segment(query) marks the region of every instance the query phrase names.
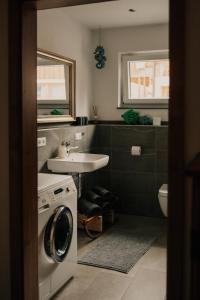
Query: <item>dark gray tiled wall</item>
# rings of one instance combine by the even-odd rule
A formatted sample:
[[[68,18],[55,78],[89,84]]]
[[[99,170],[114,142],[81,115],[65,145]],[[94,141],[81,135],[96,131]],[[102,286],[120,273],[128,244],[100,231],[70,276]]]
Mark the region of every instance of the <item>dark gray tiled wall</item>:
[[[168,166],[168,126],[157,127],[149,126],[107,125],[98,125],[95,131],[94,141],[92,145],[93,151],[101,153],[106,153],[110,155],[110,164],[106,169],[98,171],[100,177],[104,178],[109,177],[107,184],[112,191],[120,197],[119,210],[124,213],[158,217],[162,216],[158,200],[158,191],[161,185],[168,182],[167,168]],[[131,155],[131,146],[141,146],[142,150],[142,155],[138,157]]]
[[[84,174],[82,179],[83,189],[90,189],[94,184],[98,184],[110,189],[119,196],[120,200],[118,210],[123,213],[158,217],[162,216],[158,201],[158,190],[160,186],[168,181],[167,171],[168,159],[168,126],[159,127],[147,126],[107,125],[91,125],[74,127],[71,126],[54,129],[38,130],[38,137],[47,136],[47,146],[38,149],[38,171],[47,172],[46,164],[47,158],[55,156],[59,145],[64,140],[70,140],[72,145],[79,145],[79,151],[107,154],[110,156],[110,161],[107,167],[93,173],[88,174]],[[131,156],[131,146],[137,145],[142,147],[142,155],[138,157]],[[74,136],[75,132],[81,132],[84,133],[82,141],[75,141]]]

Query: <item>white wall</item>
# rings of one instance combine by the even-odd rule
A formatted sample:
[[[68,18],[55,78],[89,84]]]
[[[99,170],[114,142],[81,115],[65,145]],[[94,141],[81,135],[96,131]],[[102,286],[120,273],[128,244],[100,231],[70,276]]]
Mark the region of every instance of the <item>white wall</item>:
[[[10,300],[10,273],[9,258],[10,260],[9,251],[9,153],[8,136],[9,138],[8,123],[9,118],[8,115],[8,42],[7,38],[8,34],[7,29],[8,29],[7,16],[8,9],[7,4],[7,0],[0,0],[0,34],[1,38],[0,57],[0,94],[2,114],[0,120],[0,136],[2,141],[0,149],[1,165],[2,174],[1,178],[0,191],[0,200],[1,204],[0,215],[0,238],[1,242],[0,253],[0,276],[1,280],[0,285],[0,299]]]
[[[77,103],[76,108],[77,116],[82,115],[89,116],[91,111],[92,93],[92,76],[91,72],[92,64],[92,34],[90,30],[85,27],[69,17],[60,9],[51,9],[51,10],[38,11],[38,48],[51,51],[56,53],[76,60],[77,65],[76,74],[76,99]]]
[[[168,24],[130,27],[111,29],[104,29],[102,32],[102,41],[106,51],[107,61],[105,69],[99,71],[95,67],[95,62],[93,52],[98,43],[98,32],[90,30],[68,16],[60,9],[38,11],[38,47],[44,49],[57,53],[76,60],[77,64],[77,80],[76,99],[77,103],[76,107],[77,115],[91,115],[91,107],[93,103],[98,107],[98,113],[101,120],[116,120],[121,119],[121,114],[125,111],[117,109],[118,95],[118,54],[121,52],[168,49]],[[163,109],[147,110],[141,109],[141,114],[148,114],[152,116],[161,116],[163,120],[168,120],[168,109]]]
[[[102,30],[102,43],[105,49],[107,60],[106,67],[100,71],[95,68],[95,62],[93,63],[94,81],[94,100],[98,110],[99,118],[103,120],[116,120],[121,119],[121,114],[125,111],[117,109],[118,97],[118,55],[120,52],[137,51],[157,50],[168,49],[168,27],[167,23],[162,25],[152,25],[144,26],[109,29]],[[163,120],[168,120],[168,109],[162,110],[143,110],[139,110],[142,115],[147,114],[154,116],[161,116]],[[94,39],[94,49],[98,42],[98,31],[94,32],[93,41]]]

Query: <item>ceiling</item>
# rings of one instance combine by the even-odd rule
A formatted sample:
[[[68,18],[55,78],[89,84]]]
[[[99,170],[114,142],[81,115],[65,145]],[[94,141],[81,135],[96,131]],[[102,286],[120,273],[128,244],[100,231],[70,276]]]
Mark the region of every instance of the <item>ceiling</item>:
[[[70,16],[91,29],[106,28],[133,26],[143,25],[150,24],[156,24],[167,23],[169,19],[168,13],[169,9],[169,0],[117,0],[119,1],[114,1],[94,4],[75,6],[74,7],[62,8],[62,10],[66,15]],[[129,9],[133,9],[137,12],[129,12]]]

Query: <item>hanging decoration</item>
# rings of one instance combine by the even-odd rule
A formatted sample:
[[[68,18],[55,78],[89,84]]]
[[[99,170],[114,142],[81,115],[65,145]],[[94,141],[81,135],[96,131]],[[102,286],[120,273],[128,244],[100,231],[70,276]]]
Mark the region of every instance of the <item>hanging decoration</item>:
[[[101,29],[99,29],[99,44],[95,50],[94,54],[95,56],[95,60],[97,61],[96,66],[97,69],[101,69],[105,67],[105,63],[107,59],[105,55],[105,50],[101,43]]]

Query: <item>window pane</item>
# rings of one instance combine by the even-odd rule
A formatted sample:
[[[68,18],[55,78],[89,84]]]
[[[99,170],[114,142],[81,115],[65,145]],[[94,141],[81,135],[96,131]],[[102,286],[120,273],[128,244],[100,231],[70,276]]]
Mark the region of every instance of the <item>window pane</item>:
[[[161,61],[156,61],[154,62],[155,66],[155,92],[154,97],[157,98],[168,98],[169,96],[169,61],[167,60],[163,60]]]
[[[127,61],[128,79],[128,99],[150,99],[154,98],[156,99],[165,98],[169,98],[169,62],[166,58],[161,60],[131,61]]]
[[[65,76],[65,72],[64,65],[42,65],[37,67],[37,99],[40,100],[66,100],[66,95]]]

